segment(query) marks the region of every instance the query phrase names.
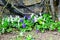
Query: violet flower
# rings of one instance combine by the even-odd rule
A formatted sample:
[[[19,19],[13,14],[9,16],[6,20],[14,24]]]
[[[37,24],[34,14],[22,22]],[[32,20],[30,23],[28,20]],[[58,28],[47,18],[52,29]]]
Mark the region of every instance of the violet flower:
[[[37,22],[38,18],[36,17],[34,17],[34,22]]]
[[[30,20],[32,18],[29,16],[27,16],[27,19]]]
[[[24,24],[23,23],[22,28],[26,28],[26,24]]]
[[[30,20],[32,18],[30,16],[26,15],[25,14],[24,18]]]
[[[26,19],[26,15],[25,14],[24,19]]]
[[[37,33],[39,33],[39,30],[36,30]]]
[[[23,22],[23,19],[20,19],[20,22]]]

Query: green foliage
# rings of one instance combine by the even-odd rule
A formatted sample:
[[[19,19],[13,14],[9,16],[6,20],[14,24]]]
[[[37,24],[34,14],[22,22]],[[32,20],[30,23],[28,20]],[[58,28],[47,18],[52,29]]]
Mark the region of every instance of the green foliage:
[[[9,28],[5,31],[10,32],[14,29],[10,28]]]
[[[19,30],[19,31],[23,31],[23,32],[27,31],[31,31],[32,29],[33,24],[34,25],[33,19],[34,19],[33,15],[32,17],[28,19],[24,18],[20,19],[22,18],[19,18],[19,16],[14,17],[14,19],[11,15],[10,17],[4,17],[1,22],[0,26],[0,30],[1,32],[0,33],[11,32],[13,28],[15,28]]]
[[[57,23],[57,31],[60,32],[60,21],[58,22]]]
[[[34,25],[33,19],[35,18],[31,17],[33,18],[28,19],[30,20],[26,19],[23,18],[23,22],[20,22],[20,26],[21,24],[20,29],[18,25],[18,28],[19,30],[24,32],[27,31],[31,31],[32,29],[33,24]],[[24,28],[24,26],[25,26],[25,27]]]
[[[5,19],[2,19],[0,26],[0,34],[3,33],[12,31],[12,29],[9,25],[9,23],[7,19],[8,18],[3,18]]]
[[[52,23],[49,28],[51,30],[56,30],[57,26],[57,23]]]
[[[54,22],[54,20],[52,20],[52,16],[50,14],[46,14],[46,13],[42,15],[42,18],[39,18],[35,26],[37,31],[37,29],[40,30],[42,32],[46,31],[44,30],[49,30],[53,31],[54,30],[58,30],[58,32],[60,32],[60,28],[59,25],[60,27],[60,22]]]
[[[38,29],[39,30],[42,32],[43,32],[48,29],[49,29],[52,23],[54,23],[54,20],[53,22],[52,18],[50,14],[43,14],[41,19],[40,17],[37,22],[39,24],[35,25]],[[51,27],[51,29],[52,29],[52,28]]]
[[[38,18],[33,15],[34,16],[28,17],[24,16],[24,18],[19,18],[21,17],[17,16],[13,18],[12,16],[8,17],[5,17],[1,20],[0,18],[0,24],[1,22],[0,27],[0,33],[11,32],[13,28],[19,29],[18,30],[23,32],[28,31],[30,31],[35,28],[37,30],[42,31],[40,32],[45,32],[47,30],[52,30],[50,31],[58,30],[59,33],[60,31],[60,22],[54,22],[54,20],[52,20],[52,16],[50,14],[44,13],[43,15],[38,17]],[[37,22],[36,20],[37,18]],[[35,21],[36,21],[36,22],[35,23]]]

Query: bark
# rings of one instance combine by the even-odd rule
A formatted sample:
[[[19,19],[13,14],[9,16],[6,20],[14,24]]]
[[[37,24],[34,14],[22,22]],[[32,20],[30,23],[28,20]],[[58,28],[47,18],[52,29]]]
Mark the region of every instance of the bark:
[[[52,17],[54,21],[55,19],[55,10],[53,4],[53,0],[50,0],[51,9],[52,13]]]
[[[58,12],[58,18],[60,22],[60,0],[59,1]]]

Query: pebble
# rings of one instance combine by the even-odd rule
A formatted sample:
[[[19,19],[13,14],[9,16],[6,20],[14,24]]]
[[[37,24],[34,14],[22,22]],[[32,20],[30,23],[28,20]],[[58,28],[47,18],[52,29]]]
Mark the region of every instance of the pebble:
[[[51,32],[55,35],[58,35],[58,33],[56,32]]]

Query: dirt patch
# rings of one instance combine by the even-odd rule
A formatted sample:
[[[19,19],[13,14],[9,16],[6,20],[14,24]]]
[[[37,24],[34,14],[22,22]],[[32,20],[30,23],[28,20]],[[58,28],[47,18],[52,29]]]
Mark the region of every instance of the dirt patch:
[[[25,32],[24,34],[25,38],[28,34],[32,35],[35,40],[60,40],[60,33],[59,33],[55,31],[51,32],[53,31],[49,31],[44,33],[38,32],[40,33],[36,33],[36,31],[32,31],[30,32]],[[6,34],[0,35],[0,40],[9,40],[16,37],[18,35],[16,34],[12,33],[10,34]],[[24,38],[22,39],[24,40]]]

